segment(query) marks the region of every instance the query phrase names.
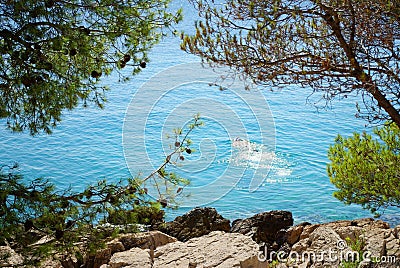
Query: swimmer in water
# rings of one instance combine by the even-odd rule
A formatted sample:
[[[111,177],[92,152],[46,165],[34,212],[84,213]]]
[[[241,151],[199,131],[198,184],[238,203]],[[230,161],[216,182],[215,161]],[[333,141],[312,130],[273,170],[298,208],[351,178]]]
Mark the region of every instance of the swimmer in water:
[[[239,137],[237,137],[233,140],[232,144],[235,148],[236,147],[244,149],[245,148],[252,149],[252,151],[258,152],[259,150],[253,146],[252,145],[250,142]]]
[[[235,147],[239,147],[241,148],[246,147],[248,146],[248,142],[244,140],[239,137],[237,137],[233,140],[232,145]]]

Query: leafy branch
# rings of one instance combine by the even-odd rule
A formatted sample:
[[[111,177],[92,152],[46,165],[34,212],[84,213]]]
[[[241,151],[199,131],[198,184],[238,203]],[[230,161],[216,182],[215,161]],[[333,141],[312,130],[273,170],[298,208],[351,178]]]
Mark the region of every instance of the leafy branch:
[[[337,189],[334,193],[335,197],[346,204],[360,204],[364,208],[369,210],[377,216],[381,216],[379,212],[390,206],[395,207],[400,207],[400,191],[397,186],[400,178],[399,166],[400,162],[399,147],[400,149],[400,129],[395,123],[387,123],[383,127],[374,129],[373,133],[380,139],[376,139],[371,135],[364,132],[362,134],[354,133],[352,137],[345,138],[339,135],[335,140],[335,144],[331,146],[328,153],[328,157],[330,161],[328,165],[328,176]]]
[[[189,181],[180,177],[173,172],[167,172],[168,166],[174,166],[184,159],[183,153],[191,154],[189,134],[196,128],[203,124],[197,114],[185,133],[182,129],[174,130],[175,140],[172,152],[167,155],[163,164],[143,179],[136,177],[114,183],[110,183],[105,180],[100,180],[96,184],[87,186],[83,191],[75,192],[71,188],[64,190],[60,190],[48,180],[41,178],[28,182],[18,173],[18,165],[10,166],[4,165],[0,167],[0,244],[10,246],[16,251],[30,257],[26,259],[26,264],[35,266],[49,255],[57,256],[64,262],[73,256],[83,264],[86,257],[91,255],[104,245],[105,238],[116,234],[124,228],[131,232],[137,224],[153,225],[163,221],[164,212],[160,209],[174,203],[176,197],[183,193],[184,187],[188,185]],[[153,181],[159,194],[156,201],[150,195],[145,185],[145,181]],[[114,227],[105,230],[102,226],[109,226],[111,223]]]
[[[174,146],[170,146],[173,151],[167,155],[163,163],[159,167],[146,177],[143,179],[143,183],[149,180],[153,181],[158,193],[159,197],[159,201],[164,208],[168,205],[168,201],[174,201],[178,195],[182,194],[183,188],[189,184],[189,181],[178,176],[173,172],[166,172],[165,168],[168,164],[177,165],[179,161],[184,161],[184,153],[191,154],[192,150],[190,146],[192,142],[189,138],[190,133],[195,129],[203,125],[203,123],[200,119],[200,115],[196,114],[193,119],[193,123],[189,124],[187,132],[183,135],[183,130],[180,128],[174,130]],[[183,187],[178,187],[175,193],[172,192],[168,184],[164,184],[164,192],[167,193],[168,198],[163,193],[160,188],[161,183],[158,183],[159,178],[160,179],[165,182],[169,182],[171,186],[177,186],[181,185]]]

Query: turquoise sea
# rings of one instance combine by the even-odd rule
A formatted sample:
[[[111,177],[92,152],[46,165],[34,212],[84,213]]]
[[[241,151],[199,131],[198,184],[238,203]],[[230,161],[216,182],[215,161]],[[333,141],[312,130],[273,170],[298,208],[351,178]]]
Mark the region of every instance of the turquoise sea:
[[[196,112],[200,112],[205,125],[194,132],[191,138],[196,152],[189,156],[175,172],[192,180],[192,191],[200,194],[182,200],[181,209],[166,212],[168,221],[198,205],[215,207],[224,217],[232,219],[247,217],[259,212],[273,210],[288,210],[292,212],[296,222],[308,221],[313,223],[372,216],[369,212],[356,205],[346,206],[331,196],[335,189],[330,183],[326,171],[328,148],[338,133],[347,137],[355,131],[371,130],[362,119],[355,119],[355,102],[361,102],[361,97],[353,96],[326,104],[318,94],[311,95],[311,89],[292,87],[280,90],[268,88],[254,88],[247,92],[239,82],[225,83],[226,90],[221,91],[216,87],[210,87],[208,82],[213,82],[210,72],[199,67],[199,59],[180,50],[178,37],[167,37],[151,51],[147,68],[127,82],[119,82],[117,73],[102,81],[112,89],[107,94],[108,102],[103,110],[90,107],[65,112],[62,123],[55,129],[53,135],[41,135],[32,137],[25,133],[11,133],[3,128],[0,129],[0,158],[2,163],[19,163],[21,172],[28,179],[43,177],[50,179],[60,188],[82,189],[86,185],[103,178],[112,181],[150,172],[164,160],[170,141],[165,139],[165,133],[172,133],[172,128],[184,126]],[[176,28],[190,33],[196,15],[186,1],[174,1],[171,8],[184,7],[185,20]],[[381,218],[395,225],[400,224],[400,210],[388,209]],[[243,139],[247,144],[232,142],[237,137]]]

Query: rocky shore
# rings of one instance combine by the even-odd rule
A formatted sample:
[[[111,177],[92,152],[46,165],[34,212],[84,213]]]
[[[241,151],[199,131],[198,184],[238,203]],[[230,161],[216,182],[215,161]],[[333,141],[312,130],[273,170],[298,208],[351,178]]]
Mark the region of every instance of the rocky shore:
[[[158,268],[171,267],[192,268],[209,267],[228,268],[233,267],[252,268],[275,267],[386,267],[393,268],[400,267],[400,225],[392,228],[385,222],[369,218],[346,221],[339,221],[321,224],[302,223],[294,226],[291,212],[285,211],[272,211],[257,214],[249,218],[236,220],[232,222],[220,216],[214,208],[196,208],[186,214],[176,218],[174,221],[160,224],[151,231],[132,234],[122,234],[107,243],[107,247],[99,252],[93,258],[88,258],[83,266],[73,261],[63,263],[53,260],[49,260],[43,263],[43,267],[61,267],[76,268],[80,267],[101,268],[117,268],[121,267],[138,268]],[[8,258],[0,262],[0,267],[14,267],[22,262],[22,257],[6,247],[1,247],[0,252],[7,253]]]

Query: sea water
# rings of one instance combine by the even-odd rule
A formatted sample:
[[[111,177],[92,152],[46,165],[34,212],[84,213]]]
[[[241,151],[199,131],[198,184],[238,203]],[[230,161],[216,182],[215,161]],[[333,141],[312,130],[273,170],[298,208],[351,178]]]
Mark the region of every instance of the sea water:
[[[52,135],[40,135],[32,137],[25,133],[11,133],[3,128],[0,129],[0,158],[2,164],[19,163],[21,172],[27,180],[39,177],[48,178],[61,189],[71,187],[77,191],[100,179],[115,181],[140,174],[145,177],[165,159],[171,140],[165,140],[166,133],[172,133],[172,127],[185,127],[195,113],[199,111],[205,125],[191,133],[194,151],[175,171],[179,174],[190,179],[192,183],[188,190],[199,194],[192,197],[182,198],[179,210],[167,210],[167,221],[197,206],[214,206],[220,214],[229,219],[244,218],[259,212],[273,210],[288,210],[292,212],[296,222],[307,221],[312,223],[372,216],[369,212],[356,205],[346,206],[331,196],[336,189],[330,182],[326,172],[328,148],[338,134],[349,136],[355,131],[370,131],[364,120],[355,118],[355,103],[363,100],[358,96],[350,96],[343,100],[325,103],[318,94],[311,95],[311,89],[294,86],[282,89],[255,87],[247,91],[240,84],[221,90],[200,79],[182,82],[188,77],[205,74],[199,66],[199,59],[180,50],[178,37],[167,37],[152,50],[147,68],[127,82],[120,82],[116,73],[102,82],[111,89],[107,94],[108,102],[103,110],[93,107],[81,108],[65,112],[61,122]],[[174,1],[172,8],[183,6],[186,16],[184,22],[176,28],[191,32],[196,14],[185,1]],[[382,218],[394,225],[400,222],[399,210],[389,208]],[[158,82],[157,91],[165,85],[165,91],[148,92],[149,81]],[[159,77],[173,73],[166,82]],[[243,139],[243,144],[235,144],[235,138]],[[144,97],[141,101],[136,101],[140,94]],[[185,66],[185,71],[180,72],[180,66]],[[191,71],[186,66],[199,68]],[[172,83],[170,88],[164,83]],[[0,123],[5,126],[5,120]]]

